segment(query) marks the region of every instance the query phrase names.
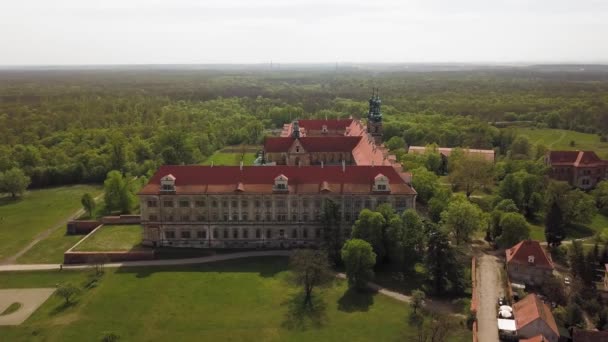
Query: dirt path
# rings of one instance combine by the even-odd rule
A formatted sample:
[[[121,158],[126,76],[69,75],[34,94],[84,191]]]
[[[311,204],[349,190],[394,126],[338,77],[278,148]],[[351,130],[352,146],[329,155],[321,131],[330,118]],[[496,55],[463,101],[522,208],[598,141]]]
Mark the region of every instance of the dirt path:
[[[498,259],[494,256],[486,254],[482,254],[478,259],[477,278],[478,287],[479,303],[477,314],[478,328],[478,333],[479,341],[488,342],[499,342],[497,324],[497,317],[496,304],[499,296],[503,294],[502,283],[500,271],[502,266]]]
[[[36,235],[32,241],[18,252],[12,256],[8,257],[4,260],[0,260],[0,265],[7,265],[16,264],[17,260],[26,253],[38,243],[43,240],[49,237],[53,233],[60,228],[65,227],[68,221],[75,219],[79,217],[84,214],[84,209],[79,209],[66,218],[49,228],[43,231]],[[95,201],[99,200],[103,195],[102,194],[95,197]]]

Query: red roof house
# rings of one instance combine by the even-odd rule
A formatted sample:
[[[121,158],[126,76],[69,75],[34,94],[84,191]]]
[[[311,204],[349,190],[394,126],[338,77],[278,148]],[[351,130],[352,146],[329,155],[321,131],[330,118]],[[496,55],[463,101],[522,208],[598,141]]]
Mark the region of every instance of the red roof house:
[[[513,312],[516,323],[517,332],[520,338],[527,338],[531,341],[543,341],[537,338],[543,338],[548,342],[558,342],[560,336],[558,328],[549,306],[541,301],[535,294],[530,294],[513,305]]]
[[[546,164],[551,167],[550,176],[556,180],[565,181],[574,186],[584,189],[589,189],[595,187],[598,183],[606,178],[606,173],[608,170],[608,162],[598,157],[594,151],[549,151],[545,158]]]
[[[528,240],[524,240],[509,249],[505,250],[507,270],[512,282],[522,282],[531,285],[538,285],[543,283],[546,278],[551,276],[554,268],[553,262],[541,246],[538,241]]]

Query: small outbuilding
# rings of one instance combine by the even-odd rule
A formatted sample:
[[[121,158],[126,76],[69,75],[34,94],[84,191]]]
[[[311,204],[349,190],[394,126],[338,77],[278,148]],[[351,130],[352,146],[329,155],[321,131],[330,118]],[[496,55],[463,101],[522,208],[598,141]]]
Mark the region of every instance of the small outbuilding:
[[[512,282],[521,283],[528,285],[542,285],[547,278],[551,277],[554,267],[552,260],[544,250],[538,241],[529,240],[525,240],[520,242],[511,248],[506,250],[506,263],[507,271]]]

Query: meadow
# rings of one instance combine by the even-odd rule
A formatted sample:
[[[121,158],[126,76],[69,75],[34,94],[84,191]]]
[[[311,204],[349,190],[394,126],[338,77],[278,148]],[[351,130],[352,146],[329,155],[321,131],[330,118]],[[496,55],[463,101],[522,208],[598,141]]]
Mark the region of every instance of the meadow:
[[[528,138],[532,144],[543,144],[550,150],[590,150],[594,151],[602,158],[608,159],[608,142],[601,142],[599,135],[560,129],[519,128],[516,132]]]
[[[0,261],[13,255],[30,243],[38,234],[48,229],[61,226],[65,226],[63,222],[67,220],[81,208],[80,200],[83,194],[88,192],[95,196],[101,193],[101,187],[88,185],[67,186],[28,191],[16,199],[5,197],[0,198]],[[64,227],[59,229],[66,231]]]
[[[236,166],[240,165],[241,157],[245,166],[249,166],[253,165],[256,157],[255,153],[238,153],[217,151],[210,156],[207,160],[203,162],[203,165],[228,166]]]
[[[407,324],[411,311],[408,305],[381,294],[349,292],[345,281],[339,280],[331,286],[315,291],[316,297],[314,310],[300,310],[300,289],[291,285],[287,257],[264,257],[229,261],[194,266],[106,269],[106,273],[95,288],[86,289],[78,296],[74,305],[64,305],[62,298],[52,297],[19,327],[0,327],[0,336],[9,341],[97,341],[110,332],[120,336],[121,341],[192,341],[196,340],[217,341],[346,341],[376,341],[413,340],[417,330]],[[87,281],[88,271],[69,271],[0,273],[0,288],[25,288],[53,286],[58,283],[70,282],[79,285]],[[450,331],[449,341],[470,341],[471,333],[457,320],[452,320],[454,326]]]

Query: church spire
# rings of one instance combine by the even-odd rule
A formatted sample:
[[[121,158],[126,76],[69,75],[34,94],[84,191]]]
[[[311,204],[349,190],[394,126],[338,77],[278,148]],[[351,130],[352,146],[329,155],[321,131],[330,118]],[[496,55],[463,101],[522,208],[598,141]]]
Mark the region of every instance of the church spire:
[[[378,88],[372,88],[372,95],[369,101],[369,110],[367,116],[367,130],[373,137],[377,144],[382,142],[383,129],[382,124],[381,101],[379,96],[379,92]]]
[[[293,123],[292,137],[295,139],[299,139],[300,137],[300,131],[299,124],[298,120],[294,120]]]

